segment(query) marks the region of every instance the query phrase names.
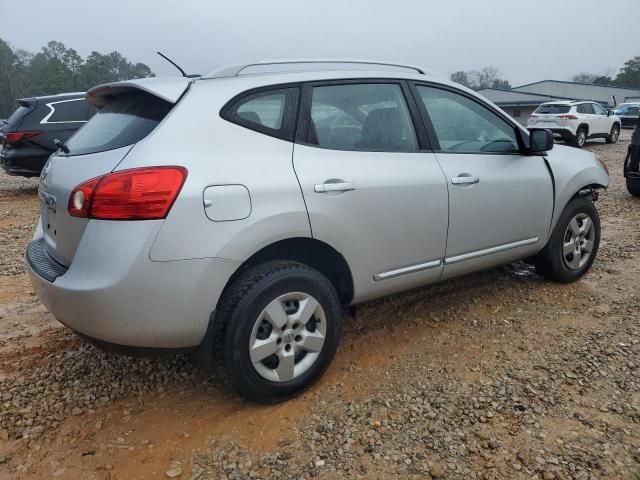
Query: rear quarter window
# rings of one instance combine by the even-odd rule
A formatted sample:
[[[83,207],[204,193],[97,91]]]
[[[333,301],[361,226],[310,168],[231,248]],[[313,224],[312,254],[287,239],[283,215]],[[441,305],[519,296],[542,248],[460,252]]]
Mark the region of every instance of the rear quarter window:
[[[84,122],[87,120],[88,106],[87,102],[82,98],[60,101],[47,103],[48,111],[42,122],[43,123],[71,123]]]
[[[66,144],[70,151],[69,156],[88,154],[110,150],[134,144],[146,137],[160,122],[172,108],[173,104],[147,93],[140,91],[121,94],[111,99],[91,117],[89,121],[72,136]]]
[[[292,141],[296,117],[299,94],[299,87],[284,88],[280,86],[258,91],[248,91],[232,99],[221,111],[221,117],[231,122],[255,131],[286,140]]]
[[[536,113],[545,114],[562,114],[570,112],[571,106],[569,105],[560,105],[550,104],[548,105],[542,105],[537,108]]]

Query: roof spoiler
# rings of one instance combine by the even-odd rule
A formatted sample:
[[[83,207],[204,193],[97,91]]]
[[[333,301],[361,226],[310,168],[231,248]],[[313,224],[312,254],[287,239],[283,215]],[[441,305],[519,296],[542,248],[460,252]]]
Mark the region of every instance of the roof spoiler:
[[[155,96],[170,103],[177,103],[194,79],[183,77],[151,77],[147,78],[130,80],[110,83],[99,85],[88,90],[85,96],[86,101],[97,108],[100,108],[107,104],[111,98],[126,93],[137,91],[141,91]]]

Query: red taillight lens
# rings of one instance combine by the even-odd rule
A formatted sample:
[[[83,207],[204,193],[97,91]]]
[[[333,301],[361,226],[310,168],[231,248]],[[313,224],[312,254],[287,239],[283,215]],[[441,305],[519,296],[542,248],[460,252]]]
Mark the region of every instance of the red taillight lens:
[[[140,220],[161,219],[166,217],[179,193],[187,176],[187,171],[184,167],[170,166],[161,167],[138,168],[111,173],[88,181],[78,186],[70,195],[68,209],[71,216],[110,220]]]
[[[6,143],[12,144],[16,144],[20,142],[37,136],[43,133],[40,131],[25,131],[21,132],[8,132],[4,133]]]
[[[558,118],[561,119],[569,119],[573,120],[578,119],[578,117],[574,115],[559,115]]]

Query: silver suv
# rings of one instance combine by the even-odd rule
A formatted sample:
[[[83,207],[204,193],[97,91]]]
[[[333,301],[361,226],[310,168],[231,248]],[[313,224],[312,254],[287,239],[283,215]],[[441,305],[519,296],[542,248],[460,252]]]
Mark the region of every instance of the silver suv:
[[[376,298],[519,259],[529,259],[546,278],[562,282],[575,281],[589,269],[599,248],[600,222],[594,203],[598,189],[608,186],[608,173],[593,153],[554,145],[551,131],[528,131],[494,105],[460,85],[425,74],[418,68],[362,62],[282,62],[222,68],[199,78],[154,78],[101,85],[89,91],[86,98],[99,112],[48,160],[40,181],[41,219],[26,255],[29,272],[40,299],[61,323],[104,346],[195,349],[209,359],[219,352],[231,382],[244,397],[260,402],[281,401],[305,389],[326,370],[338,346],[345,307]]]

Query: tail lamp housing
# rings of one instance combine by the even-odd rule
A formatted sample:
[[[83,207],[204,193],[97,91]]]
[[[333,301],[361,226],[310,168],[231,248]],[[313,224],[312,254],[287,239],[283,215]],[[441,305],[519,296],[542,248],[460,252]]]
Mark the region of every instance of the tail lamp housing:
[[[15,132],[5,132],[3,135],[7,144],[16,144],[22,141],[30,139],[35,137],[41,134],[41,131],[19,131]]]
[[[166,218],[183,185],[188,173],[184,167],[174,166],[160,166],[129,169],[111,173],[91,179],[77,186],[71,193],[68,205],[69,215],[76,217],[109,220],[149,220]]]

